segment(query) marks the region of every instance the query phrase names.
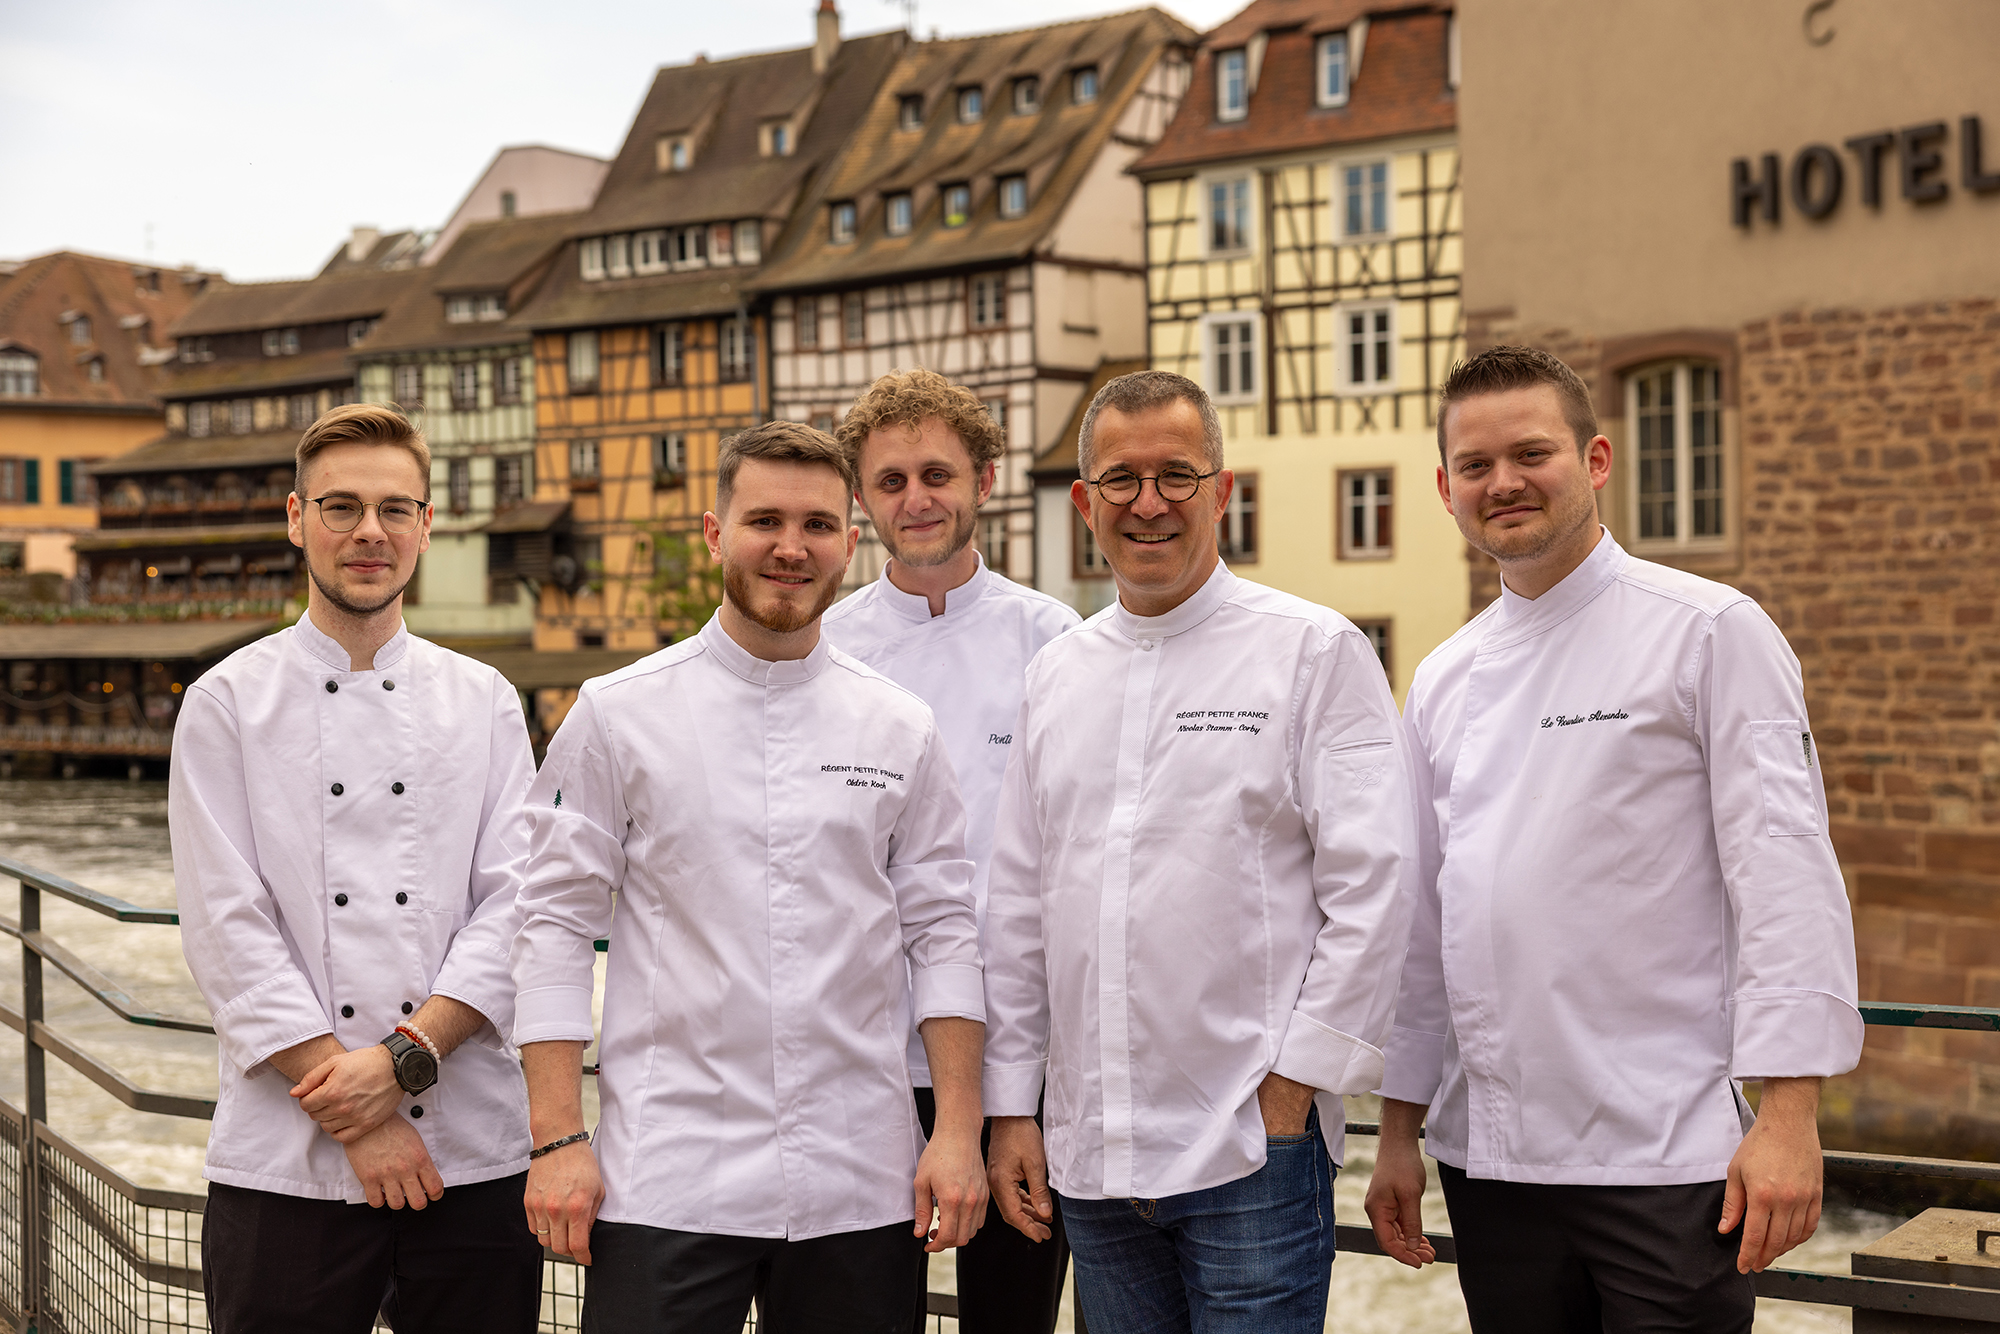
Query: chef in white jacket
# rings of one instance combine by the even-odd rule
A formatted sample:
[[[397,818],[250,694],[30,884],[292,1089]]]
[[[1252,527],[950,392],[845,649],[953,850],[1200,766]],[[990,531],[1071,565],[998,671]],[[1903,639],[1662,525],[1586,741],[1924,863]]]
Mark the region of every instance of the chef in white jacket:
[[[1500,562],[1502,596],[1420,665],[1405,707],[1422,811],[1420,896],[1387,1063],[1382,1145],[1366,1206],[1384,1247],[1408,1264],[1430,1259],[1418,1209],[1425,1178],[1416,1133],[1428,1110],[1428,1147],[1440,1164],[1467,1307],[1476,1332],[1749,1330],[1755,1305],[1749,1276],[1810,1235],[1818,1218],[1822,1168],[1815,1123],[1819,1079],[1852,1069],[1861,1049],[1853,933],[1795,658],[1772,620],[1741,591],[1629,555],[1598,525],[1594,495],[1610,476],[1610,443],[1597,433],[1588,390],[1560,360],[1536,350],[1498,347],[1455,369],[1441,393],[1439,490],[1467,540]],[[1763,1081],[1754,1125],[1739,1085]]]
[[[542,1254],[517,1224],[529,1148],[523,1077],[509,1043],[514,995],[508,965],[533,763],[517,693],[494,669],[411,636],[401,623],[401,596],[429,539],[429,452],[420,433],[394,408],[353,404],[327,413],[302,435],[287,520],[310,573],[307,612],[296,624],[237,652],[190,685],[174,731],[169,816],[184,955],[210,1008],[219,1044],[219,1093],[204,1174],[211,1181],[201,1247],[209,1320],[219,1334],[276,1329],[361,1334],[387,1309],[399,1330],[535,1329]]]
[[[821,623],[830,642],[923,698],[936,717],[964,799],[974,901],[983,920],[995,812],[1029,662],[1044,645],[1080,622],[1068,605],[989,569],[972,539],[1006,445],[1004,432],[975,395],[931,370],[917,369],[884,374],[849,409],[837,435],[857,474],[856,495],[890,557],[876,581],[833,605]],[[962,1334],[1050,1334],[1057,1320],[1069,1253],[1057,1216],[1049,1243],[1036,1245],[999,1221],[991,1205],[988,1224],[955,1258]],[[921,1041],[911,1034],[910,1061],[920,1119],[929,1130],[936,1113]]]
[[[1407,931],[1412,833],[1407,768],[1392,696],[1369,640],[1337,613],[1237,578],[1218,560],[1216,526],[1232,489],[1215,412],[1198,385],[1152,370],[1114,379],[1093,399],[1080,430],[1077,501],[1115,572],[1119,602],[1045,649],[1032,663],[1001,800],[988,904],[990,1176],[1007,1220],[1032,1234],[1045,1227],[1044,1144],[1030,1117],[1046,1075],[1046,1164],[1075,1256],[1078,1300],[1093,1334],[1166,1329],[1318,1331],[1324,1327],[1333,1248],[1332,1166],[1342,1146],[1343,1096],[1376,1088]]]
[[[513,967],[534,1143],[527,1199],[528,1224],[558,1251],[593,1265],[583,1318],[586,1329],[736,1334],[754,1297],[765,1325],[808,1330],[829,1310],[865,1329],[906,1330],[916,1303],[920,1254],[969,1240],[987,1206],[979,1147],[983,984],[959,796],[932,712],[916,697],[831,647],[818,630],[859,537],[848,521],[853,478],[837,442],[806,425],[772,421],[724,442],[705,536],[725,575],[725,604],[697,636],[587,685],[556,736],[530,797],[531,851]],[[609,936],[598,1083],[602,1115],[592,1144],[581,1119],[580,1055],[592,1035],[592,941]],[[938,1130],[926,1147],[919,1136],[904,1048],[913,1020],[924,1037],[937,1094]]]

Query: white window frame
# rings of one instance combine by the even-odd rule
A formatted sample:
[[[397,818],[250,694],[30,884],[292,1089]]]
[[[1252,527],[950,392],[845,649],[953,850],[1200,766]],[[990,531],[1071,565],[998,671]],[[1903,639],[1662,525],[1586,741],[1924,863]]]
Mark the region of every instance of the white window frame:
[[[421,363],[400,363],[395,368],[392,378],[392,391],[395,402],[406,407],[421,407],[424,401],[423,368]]]
[[[866,347],[867,343],[867,304],[865,292],[852,291],[842,294],[839,315],[842,348]],[[860,314],[858,336],[853,317],[856,311]]]
[[[913,229],[914,213],[913,197],[908,191],[889,195],[885,201],[885,231],[892,236],[906,235]]]
[[[1343,560],[1376,561],[1393,559],[1395,552],[1395,530],[1397,519],[1397,491],[1396,470],[1392,465],[1342,468],[1336,474],[1336,528],[1337,558]],[[1389,533],[1387,542],[1380,541],[1380,511],[1385,501],[1389,510]],[[1353,540],[1353,521],[1358,509],[1363,523],[1363,542],[1358,546]],[[1366,493],[1358,498],[1352,494],[1352,482],[1357,479],[1369,479]],[[1376,490],[1374,479],[1386,479],[1386,489]]]
[[[718,380],[725,383],[750,381],[754,376],[756,349],[755,327],[749,319],[732,317],[718,321]]]
[[[579,248],[579,268],[581,279],[588,281],[597,281],[605,278],[604,251],[604,237],[591,237],[581,241]]]
[[[972,201],[970,184],[962,182],[946,185],[942,191],[942,201],[941,216],[944,227],[955,228],[969,225],[972,213]],[[952,199],[962,192],[963,208],[958,214],[958,221],[952,221],[953,214]]]
[[[656,167],[662,173],[686,171],[692,164],[692,148],[690,136],[683,134],[661,136],[656,145]]]
[[[734,252],[737,263],[741,265],[753,265],[761,262],[761,224],[756,220],[742,220],[735,224]]]
[[[1202,327],[1202,382],[1215,403],[1229,405],[1255,404],[1260,398],[1262,373],[1262,321],[1255,311],[1215,312],[1204,317]],[[1249,388],[1244,388],[1239,382],[1245,350],[1249,358]],[[1220,328],[1230,326],[1229,345],[1225,348],[1221,340]],[[1237,333],[1241,328],[1249,331],[1247,345],[1239,341]],[[1224,355],[1231,358],[1227,373],[1221,366]],[[1225,389],[1223,382],[1225,373],[1230,381]]]
[[[817,295],[795,298],[793,312],[793,346],[795,351],[816,352],[821,348],[821,318],[820,303]]]
[[[1386,156],[1374,156],[1365,158],[1342,159],[1335,164],[1334,178],[1340,233],[1343,238],[1377,238],[1390,236],[1395,230],[1395,187],[1393,158]],[[1377,228],[1371,215],[1372,191],[1371,171],[1378,166],[1382,171],[1382,225]],[[1358,230],[1351,228],[1351,200],[1356,196],[1349,174],[1356,171],[1362,172],[1360,226]]]
[[[0,351],[0,397],[31,397],[39,394],[39,360],[33,353],[17,348]]]
[[[683,478],[687,471],[686,437],[684,432],[670,431],[656,435],[653,442],[653,464],[656,480]]]
[[[968,325],[975,330],[987,330],[1005,327],[1008,322],[1008,302],[1009,286],[1007,272],[974,274],[968,285]]]
[[[971,124],[980,122],[984,116],[983,85],[966,85],[956,89],[954,97],[954,109],[958,123]]]
[[[579,387],[586,386],[594,392],[598,384],[601,371],[599,337],[597,330],[576,330],[566,334],[566,360],[569,392],[579,392]],[[587,373],[580,373],[580,368],[587,366]]]
[[[981,515],[979,537],[981,554],[988,569],[1002,575],[1008,574],[1009,532],[1008,516],[1005,512]]]
[[[829,216],[829,241],[833,244],[846,244],[856,239],[858,210],[854,201],[839,201],[830,205]]]
[[[1317,104],[1322,107],[1337,107],[1346,105],[1350,97],[1351,79],[1350,45],[1348,34],[1345,30],[1322,35],[1315,44],[1315,83]],[[1338,86],[1334,87],[1334,72],[1338,71]]]
[[[898,131],[913,131],[921,128],[923,123],[923,97],[919,94],[907,94],[899,97],[898,105],[897,126]]]
[[[1215,70],[1216,120],[1224,122],[1240,121],[1246,117],[1249,92],[1249,57],[1247,47],[1237,47],[1215,52]]]
[[[631,236],[627,234],[617,234],[605,238],[605,272],[607,277],[615,279],[631,276]]]
[[[601,455],[598,441],[594,439],[575,439],[570,442],[568,451],[569,463],[569,478],[572,482],[581,481],[597,482],[601,479]]]
[[[452,364],[452,396],[454,408],[461,411],[476,409],[479,405],[479,367],[476,361],[463,361]]]
[[[1392,300],[1341,304],[1335,307],[1334,345],[1338,383],[1343,392],[1357,395],[1395,392],[1399,384],[1398,304]],[[1352,336],[1350,320],[1359,315],[1367,321],[1363,328],[1364,376],[1357,380],[1352,373]],[[1378,338],[1386,341],[1387,373],[1380,373]],[[1379,329],[1374,318],[1385,313],[1387,329]]]
[[[1094,64],[1076,68],[1071,72],[1070,91],[1072,104],[1080,105],[1094,103],[1099,96],[1100,78],[1098,67]]]
[[[1225,560],[1241,565],[1256,564],[1260,557],[1260,535],[1258,531],[1259,503],[1259,472],[1252,470],[1235,472],[1233,489],[1222,516],[1218,521],[1218,550]],[[1247,527],[1249,535],[1247,546],[1240,541]]]
[[[1031,115],[1040,111],[1041,103],[1039,77],[1033,75],[1014,77],[1010,86],[1010,112],[1014,115]]]
[[[999,182],[999,214],[1005,218],[1017,218],[1025,215],[1028,210],[1027,178],[1023,175],[1016,174],[1002,177]]]
[[[1072,505],[1070,509],[1073,517],[1072,526],[1073,547],[1072,554],[1072,577],[1079,580],[1112,578],[1112,567],[1096,541],[1094,532],[1082,514]]]
[[[1248,255],[1254,251],[1259,215],[1257,182],[1253,173],[1233,172],[1201,178],[1198,223],[1204,255],[1212,257]],[[1213,205],[1216,188],[1231,188],[1242,185],[1242,223],[1239,244],[1232,246],[1215,245]]]
[[[633,234],[632,260],[634,272],[641,274],[663,273],[670,268],[666,247],[666,232],[662,229],[654,229]]]
[[[1627,450],[1632,465],[1626,469],[1625,491],[1630,517],[1630,545],[1633,550],[1696,552],[1724,549],[1732,542],[1737,522],[1732,450],[1729,433],[1724,429],[1724,401],[1720,383],[1721,367],[1711,359],[1687,358],[1647,364],[1624,372]],[[1640,381],[1669,373],[1674,376],[1672,431],[1674,533],[1643,536],[1642,494],[1643,432],[1639,404]],[[1696,370],[1715,376],[1716,397],[1706,405],[1717,478],[1720,532],[1695,534],[1694,433],[1696,407],[1691,394]]]

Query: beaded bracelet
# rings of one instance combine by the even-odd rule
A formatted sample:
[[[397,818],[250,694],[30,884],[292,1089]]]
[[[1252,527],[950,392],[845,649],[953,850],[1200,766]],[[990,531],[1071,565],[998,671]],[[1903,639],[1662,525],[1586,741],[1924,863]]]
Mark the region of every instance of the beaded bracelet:
[[[395,1031],[403,1033],[417,1043],[430,1054],[434,1061],[441,1064],[442,1056],[435,1043],[419,1028],[413,1023],[405,1023],[397,1026]]]
[[[532,1149],[528,1156],[531,1160],[540,1158],[556,1150],[578,1142],[587,1141],[590,1137],[589,1131],[580,1131],[553,1141],[538,1148]]]

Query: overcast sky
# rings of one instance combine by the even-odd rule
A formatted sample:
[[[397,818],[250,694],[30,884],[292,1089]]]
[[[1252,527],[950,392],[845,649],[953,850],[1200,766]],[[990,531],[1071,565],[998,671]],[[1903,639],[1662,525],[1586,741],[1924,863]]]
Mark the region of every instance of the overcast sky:
[[[499,146],[532,141],[607,156],[615,152],[657,66],[810,43],[816,0],[608,0],[575,6],[510,0],[351,0],[347,3],[101,0],[0,0],[0,214],[0,259],[69,248],[173,266],[191,262],[245,280],[309,275],[356,223],[391,228],[440,225]],[[951,36],[1038,24],[1133,7],[1118,0],[918,0],[915,30]],[[848,35],[903,26],[904,6],[895,0],[840,0]],[[1170,9],[1199,30],[1212,27],[1246,0],[1172,0]]]

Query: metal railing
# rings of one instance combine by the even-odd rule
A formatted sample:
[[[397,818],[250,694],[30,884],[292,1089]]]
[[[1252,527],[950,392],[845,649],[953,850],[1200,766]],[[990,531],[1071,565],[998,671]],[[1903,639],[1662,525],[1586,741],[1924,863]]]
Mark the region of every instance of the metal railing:
[[[212,1119],[214,1101],[139,1087],[44,1023],[43,964],[47,962],[129,1023],[212,1034],[212,1024],[149,1009],[111,979],[46,935],[41,926],[42,894],[50,894],[121,922],[177,925],[177,911],[142,908],[0,855],[0,874],[20,884],[20,921],[0,921],[0,930],[22,944],[22,1008],[0,1004],[0,1020],[23,1035],[26,1111],[0,1100],[0,1317],[16,1328],[85,1329],[200,1330],[207,1326],[200,1271],[200,1222],[205,1195],[139,1187],[60,1136],[47,1122],[45,1055],[53,1055],[131,1109],[183,1117]],[[1773,1267],[1754,1277],[1758,1296],[1864,1310],[1905,1313],[2000,1324],[2000,1290]],[[2000,1163],[1828,1151],[1826,1166],[1850,1171],[1944,1179],[2000,1181]],[[1869,1025],[2000,1032],[2000,1009],[1867,1002],[1859,1008]],[[573,1261],[545,1252],[541,1329],[557,1333],[580,1329],[583,1272]],[[1367,1223],[1336,1223],[1338,1249],[1355,1254],[1384,1254]],[[939,1332],[959,1314],[956,1296],[932,1292],[927,1307]],[[1426,1233],[1442,1263],[1455,1262],[1455,1243],[1449,1233]],[[1348,1134],[1379,1136],[1379,1123],[1351,1121]]]

